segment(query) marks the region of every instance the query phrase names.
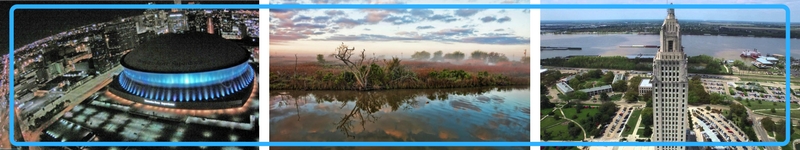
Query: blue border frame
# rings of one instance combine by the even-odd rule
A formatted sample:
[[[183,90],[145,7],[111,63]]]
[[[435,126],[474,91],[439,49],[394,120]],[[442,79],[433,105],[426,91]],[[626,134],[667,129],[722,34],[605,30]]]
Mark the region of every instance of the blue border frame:
[[[786,14],[786,61],[790,62],[790,10],[787,5],[779,4],[677,4],[673,5],[663,4],[388,4],[372,5],[350,4],[322,4],[318,5],[300,4],[264,5],[248,4],[229,4],[221,5],[209,4],[187,5],[160,4],[29,4],[13,5],[9,11],[9,48],[10,70],[14,70],[14,11],[18,9],[170,9],[174,8],[187,9],[398,9],[421,8],[428,9],[665,9],[669,8],[686,9],[784,9]],[[11,138],[11,144],[17,146],[784,146],[788,144],[790,139],[780,142],[576,142],[490,142],[482,141],[460,142],[19,142]],[[14,71],[10,71],[9,83],[10,87],[9,107],[10,115],[10,137],[14,137],[14,75]],[[790,107],[791,89],[788,83],[786,87],[786,119],[790,121]],[[786,63],[786,82],[790,83],[790,63]],[[791,126],[787,124],[786,128],[788,132]],[[790,133],[787,132],[786,137],[790,137]]]

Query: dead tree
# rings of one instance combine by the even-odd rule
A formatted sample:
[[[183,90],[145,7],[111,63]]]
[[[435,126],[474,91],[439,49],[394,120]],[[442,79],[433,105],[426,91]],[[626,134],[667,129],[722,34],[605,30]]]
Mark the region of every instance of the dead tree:
[[[361,53],[358,59],[352,62],[350,57],[354,54],[355,48],[349,48],[343,43],[338,47],[336,48],[336,52],[334,56],[337,59],[342,61],[345,65],[345,69],[350,72],[354,74],[356,81],[355,89],[362,90],[368,90],[369,86],[368,82],[368,78],[372,69],[367,66],[373,63],[374,59],[368,59],[365,55],[365,48]]]

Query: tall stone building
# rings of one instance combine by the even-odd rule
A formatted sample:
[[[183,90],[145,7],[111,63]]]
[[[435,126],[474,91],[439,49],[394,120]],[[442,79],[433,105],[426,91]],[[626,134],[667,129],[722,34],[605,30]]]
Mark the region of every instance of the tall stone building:
[[[668,14],[662,25],[660,36],[660,47],[654,60],[652,85],[653,89],[654,121],[654,126],[653,141],[672,142],[683,142],[687,140],[687,130],[689,126],[687,112],[688,88],[687,57],[683,50],[681,43],[680,26],[674,14],[674,9],[668,9]],[[682,150],[687,147],[682,146],[657,146],[656,150]]]

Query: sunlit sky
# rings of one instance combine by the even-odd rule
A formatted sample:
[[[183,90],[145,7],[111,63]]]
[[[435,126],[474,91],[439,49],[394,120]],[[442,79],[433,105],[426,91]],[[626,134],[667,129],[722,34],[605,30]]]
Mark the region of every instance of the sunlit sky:
[[[439,50],[448,53],[455,51],[460,51],[466,53],[468,58],[471,52],[477,50],[505,53],[510,59],[517,60],[523,55],[523,51],[530,48],[530,15],[529,10],[514,9],[502,10],[498,9],[478,10],[462,9],[458,10],[436,9],[400,9],[390,10],[368,9],[310,10],[282,10],[270,9],[270,54],[275,55],[302,55],[331,54],[337,46],[343,43],[358,50],[366,49],[367,53],[374,53],[378,56],[383,55],[388,57],[395,56],[407,58],[416,51],[427,51],[432,53]],[[413,0],[399,1],[315,0],[313,1],[291,1],[282,3],[339,3],[362,4],[391,3],[420,4],[433,2],[423,0]],[[531,1],[487,0],[463,0],[461,1],[436,1],[436,3],[522,3],[527,4]],[[272,0],[271,3],[281,3]]]
[[[676,9],[675,13],[678,18],[684,20],[732,21],[780,22],[785,22],[785,11],[782,9]],[[601,10],[593,9],[589,10],[567,9],[549,9],[545,10],[541,10],[541,20],[604,20],[627,19],[663,19],[666,15],[666,10],[660,9],[623,9]],[[541,0],[541,4],[666,4],[669,2],[675,4],[785,4],[792,10],[800,10],[800,0],[700,0],[702,1],[694,0]],[[796,11],[791,11],[791,19],[794,22],[800,20],[800,12]]]

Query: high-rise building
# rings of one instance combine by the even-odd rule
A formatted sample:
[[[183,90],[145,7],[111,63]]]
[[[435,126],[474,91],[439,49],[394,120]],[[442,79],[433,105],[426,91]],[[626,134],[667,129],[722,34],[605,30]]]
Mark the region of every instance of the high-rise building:
[[[187,19],[183,11],[175,11],[169,13],[169,17],[168,22],[169,26],[168,26],[170,34],[171,33],[182,33],[187,30],[188,30],[188,26]]]
[[[687,63],[687,57],[683,50],[681,43],[680,26],[674,14],[674,9],[668,9],[668,14],[662,25],[660,36],[660,47],[654,60],[652,83],[653,87],[654,126],[653,141],[672,142],[681,142],[686,141],[687,130],[689,126],[687,112],[688,86]],[[685,146],[657,146],[656,150],[684,150]]]
[[[107,27],[106,26],[106,31],[111,34],[116,34],[108,36],[113,38],[108,39],[115,41],[114,44],[110,44],[109,46],[119,48],[119,50],[124,51],[130,50],[134,48],[138,45],[137,40],[138,40],[137,35],[136,21],[132,19],[123,19]]]

